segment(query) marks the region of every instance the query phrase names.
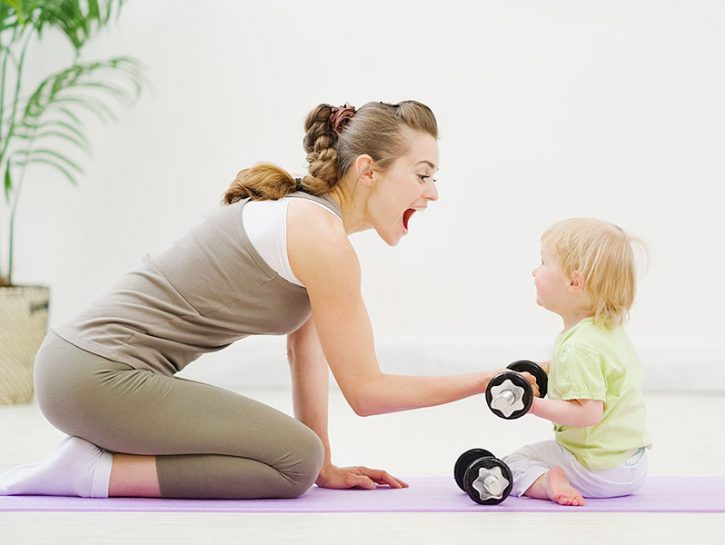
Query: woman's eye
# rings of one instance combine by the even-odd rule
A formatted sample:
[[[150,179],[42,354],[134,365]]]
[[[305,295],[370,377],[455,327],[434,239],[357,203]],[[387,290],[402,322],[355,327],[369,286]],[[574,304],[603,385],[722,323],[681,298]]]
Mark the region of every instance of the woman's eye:
[[[438,181],[431,176],[423,175],[418,175],[419,179],[420,179],[421,183],[425,184],[426,183],[431,180],[434,184],[436,181]]]

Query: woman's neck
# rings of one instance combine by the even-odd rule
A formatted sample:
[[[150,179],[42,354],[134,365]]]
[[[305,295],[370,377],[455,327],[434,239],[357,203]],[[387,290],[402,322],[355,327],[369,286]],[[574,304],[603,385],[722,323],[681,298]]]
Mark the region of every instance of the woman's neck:
[[[340,208],[346,233],[349,234],[366,230],[371,227],[366,215],[366,210],[367,196],[364,186],[358,184],[350,178],[343,178],[330,190],[329,195],[332,199]]]

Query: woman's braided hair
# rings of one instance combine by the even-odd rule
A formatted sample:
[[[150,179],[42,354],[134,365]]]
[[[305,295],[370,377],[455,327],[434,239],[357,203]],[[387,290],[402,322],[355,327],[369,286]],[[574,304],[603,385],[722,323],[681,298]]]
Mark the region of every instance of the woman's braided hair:
[[[437,139],[438,131],[436,119],[431,110],[423,104],[415,101],[406,101],[396,104],[371,102],[356,110],[351,106],[334,107],[327,104],[320,104],[309,113],[305,121],[304,148],[307,154],[308,174],[300,179],[295,179],[285,170],[271,163],[260,163],[239,172],[235,179],[224,194],[223,203],[227,205],[246,198],[254,200],[277,200],[294,191],[303,191],[313,195],[321,195],[327,193],[337,184],[359,155],[366,154],[371,156],[377,167],[382,169],[407,152],[407,140],[403,128],[426,133]]]

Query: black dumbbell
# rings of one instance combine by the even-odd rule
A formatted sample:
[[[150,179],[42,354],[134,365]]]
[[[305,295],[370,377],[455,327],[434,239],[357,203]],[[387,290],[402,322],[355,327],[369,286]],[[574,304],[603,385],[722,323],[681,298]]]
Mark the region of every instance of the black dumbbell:
[[[504,419],[515,419],[521,417],[529,411],[533,403],[534,396],[532,387],[521,373],[527,372],[535,377],[539,389],[540,397],[545,397],[547,391],[548,377],[544,369],[534,362],[526,360],[519,360],[507,366],[509,370],[498,374],[492,378],[487,387],[485,395],[487,404],[493,413]]]
[[[511,491],[513,484],[512,474],[509,467],[502,461],[498,459],[489,451],[483,449],[475,448],[467,451],[460,455],[454,466],[454,475],[457,485],[468,494],[471,499],[477,503],[484,505],[492,505],[499,504],[507,498]]]

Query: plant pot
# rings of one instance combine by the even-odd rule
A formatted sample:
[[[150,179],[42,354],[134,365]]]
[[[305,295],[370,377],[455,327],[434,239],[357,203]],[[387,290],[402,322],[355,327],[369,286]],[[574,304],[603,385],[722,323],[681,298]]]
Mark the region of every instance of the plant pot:
[[[49,288],[41,286],[14,286],[0,288],[0,405],[27,403],[33,399],[33,365],[37,351],[47,332],[49,297]]]

